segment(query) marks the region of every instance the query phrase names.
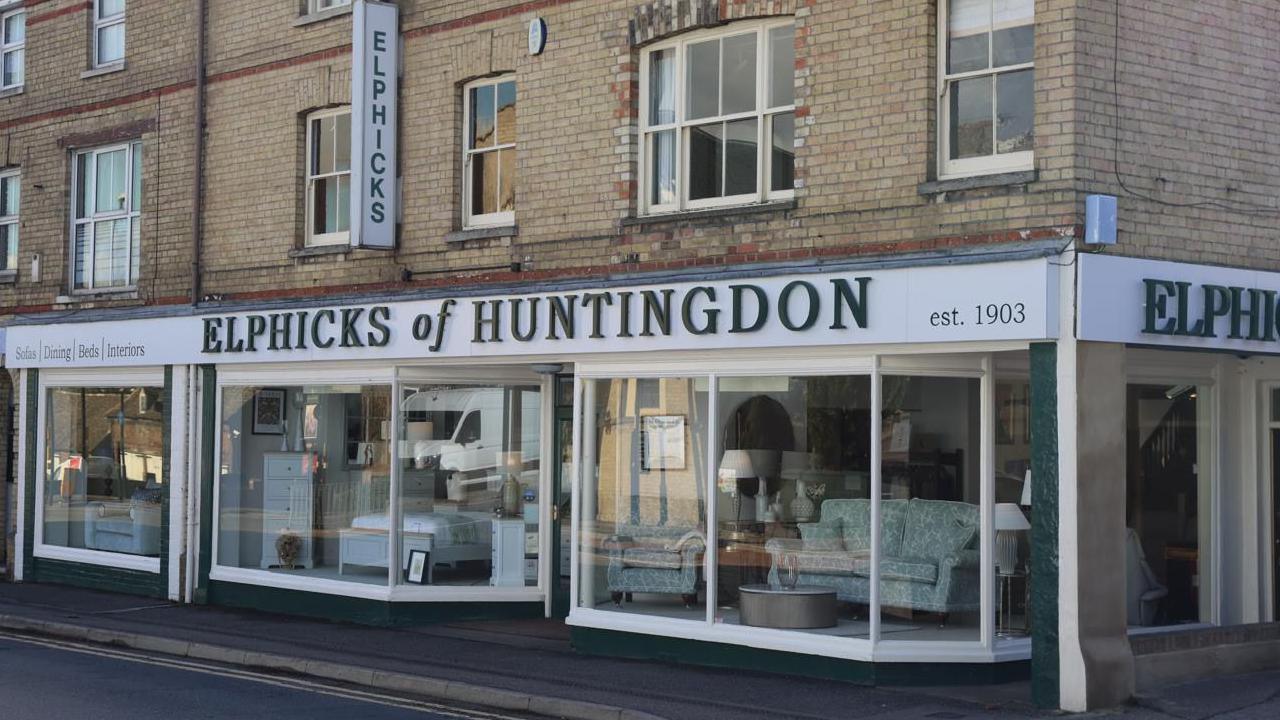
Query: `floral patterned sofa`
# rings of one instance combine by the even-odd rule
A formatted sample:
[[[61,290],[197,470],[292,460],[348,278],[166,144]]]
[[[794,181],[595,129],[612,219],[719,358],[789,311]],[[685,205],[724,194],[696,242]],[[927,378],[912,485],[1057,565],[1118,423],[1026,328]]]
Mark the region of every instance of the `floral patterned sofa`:
[[[625,525],[617,528],[614,534],[604,540],[603,547],[608,553],[607,585],[614,603],[620,604],[623,598],[634,592],[670,594],[679,594],[687,606],[696,603],[701,558],[706,546],[705,535],[699,530],[685,527]]]
[[[961,502],[912,499],[881,501],[881,582],[880,601],[883,606],[946,614],[980,610],[979,553],[979,507]],[[819,523],[800,523],[801,539],[772,539],[765,545],[772,558],[769,581],[777,584],[784,556],[794,556],[798,584],[833,587],[841,601],[863,604],[870,602],[870,499],[831,499],[822,504]]]

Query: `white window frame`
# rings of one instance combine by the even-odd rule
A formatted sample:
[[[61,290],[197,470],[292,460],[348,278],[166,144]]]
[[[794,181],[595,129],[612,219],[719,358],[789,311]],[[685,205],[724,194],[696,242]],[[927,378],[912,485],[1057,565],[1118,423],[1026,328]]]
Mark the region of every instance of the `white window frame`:
[[[314,224],[314,214],[316,181],[320,179],[340,177],[344,175],[351,177],[350,162],[347,172],[313,173],[313,144],[315,140],[313,127],[316,120],[351,114],[351,106],[342,106],[313,112],[306,115],[306,139],[304,169],[306,179],[305,200],[305,244],[309,247],[333,245],[348,245],[350,241],[350,217],[348,230],[316,234]]]
[[[338,361],[317,363],[300,370],[298,364],[218,365],[215,398],[215,426],[223,421],[224,389],[238,387],[318,385],[376,385],[389,387],[392,397],[391,416],[398,419],[404,382],[485,383],[525,383],[538,386],[542,397],[540,454],[544,459],[552,456],[552,377],[534,375],[522,368],[467,365],[390,365],[374,362]],[[539,569],[537,586],[521,587],[457,586],[435,585],[415,586],[402,583],[398,543],[388,542],[388,583],[380,584],[281,573],[219,564],[221,529],[220,483],[214,483],[211,561],[209,576],[211,580],[390,602],[502,602],[543,603],[548,601],[551,519],[549,503],[539,504]],[[391,463],[389,517],[397,518],[388,525],[392,528],[402,526],[401,469],[399,461]],[[540,464],[538,497],[549,497],[552,467],[550,462]],[[213,434],[213,457],[222,458],[221,432]]]
[[[119,58],[104,62],[99,62],[99,40],[102,30],[117,25],[125,26],[126,10],[122,9],[119,13],[104,17],[101,13],[101,6],[102,0],[93,0],[93,18],[92,67],[97,68],[110,67],[124,63],[127,50],[127,42],[122,38],[121,54]]]
[[[140,387],[164,389],[164,374],[162,368],[131,368],[113,370],[108,372],[42,370],[39,378],[36,443],[34,519],[33,536],[34,542],[33,557],[42,558],[159,574],[161,567],[161,557],[147,557],[101,550],[44,544],[44,504],[47,470],[44,463],[47,428],[48,391],[57,388],[117,388]],[[166,483],[166,491],[171,491],[173,483]]]
[[[18,212],[11,216],[0,215],[0,227],[10,227],[13,239],[12,253],[5,247],[7,265],[0,267],[0,271],[14,271],[17,267],[17,258],[20,245],[21,188],[20,169],[13,169],[0,172],[0,184],[13,177],[18,187]]]
[[[26,8],[21,7],[4,13],[0,17],[0,90],[9,90],[23,87],[25,83],[25,38],[26,34],[25,23]],[[20,51],[23,55],[23,67],[21,75],[16,82],[9,84],[3,84],[3,61],[11,54]],[[24,25],[23,40],[12,43],[3,43],[3,32],[4,26],[9,20],[22,15]]]
[[[948,73],[949,61],[948,49],[950,5],[953,0],[939,0],[938,25],[937,31],[938,51],[937,81],[939,89],[937,109],[938,123],[938,175],[940,179],[948,179],[1009,172],[1025,171],[1034,169],[1034,150],[1023,151],[954,160],[950,160],[951,90],[956,81],[979,77],[991,77],[1023,70],[1034,70],[1034,61],[1020,64],[994,67],[994,43],[988,43],[989,67],[981,70],[958,73]],[[992,97],[994,118],[998,95],[993,92]],[[993,152],[995,148],[994,134],[999,130],[993,122]],[[987,0],[992,8],[994,13],[995,0]],[[1033,29],[1036,24],[1033,15]]]
[[[640,55],[639,133],[638,154],[640,182],[637,187],[639,213],[649,215],[785,200],[794,198],[794,187],[776,191],[770,189],[772,152],[772,118],[778,114],[795,113],[795,104],[769,107],[769,30],[794,25],[794,19],[789,18],[734,23],[722,28],[693,32],[647,48]],[[754,33],[757,37],[756,68],[756,110],[731,114],[703,117],[693,120],[685,119],[685,101],[688,89],[685,67],[688,46],[713,39],[722,39]],[[752,118],[757,120],[756,192],[731,196],[694,200],[689,199],[689,178],[688,137],[691,128],[712,123]],[[650,58],[654,52],[675,49],[673,72],[675,80],[675,123],[650,124]],[[675,130],[676,184],[676,201],[672,203],[652,203],[650,196],[653,169],[649,157],[652,134]]]
[[[343,7],[347,7],[351,5],[352,0],[308,0],[307,8],[309,14],[314,14],[334,10]]]
[[[71,231],[69,241],[68,284],[73,293],[92,293],[125,291],[135,289],[137,282],[134,271],[134,256],[138,249],[134,247],[134,228],[138,228],[140,246],[141,197],[133,197],[134,148],[141,157],[141,141],[136,140],[125,143],[79,150],[72,154],[72,183],[70,201],[70,223]],[[124,209],[104,212],[89,211],[84,218],[76,218],[76,200],[81,184],[85,183],[87,202],[96,206],[96,169],[99,155],[124,150],[126,158],[126,196]],[[131,222],[128,235],[130,245],[124,285],[99,285],[95,274],[96,240],[96,223],[104,221],[127,219]],[[76,231],[79,226],[87,227],[88,249],[83,285],[77,287],[75,277],[75,255]],[[79,177],[79,158],[88,155],[91,159],[86,169],[87,178]]]
[[[462,188],[463,198],[463,228],[501,227],[515,225],[515,210],[480,214],[472,214],[472,179],[471,164],[474,156],[508,150],[518,153],[517,142],[505,143],[497,143],[497,119],[496,90],[497,86],[509,82],[516,82],[515,74],[508,73],[503,75],[486,78],[468,83],[463,88],[462,162],[463,174]],[[487,86],[495,86],[495,146],[477,149],[470,148],[470,131],[472,112],[470,99],[473,89]],[[517,83],[516,92],[516,104],[518,117],[520,101],[520,89]],[[498,186],[501,190],[501,168],[499,164]]]
[[[979,379],[980,387],[980,546],[981,610],[977,637],[964,640],[895,640],[880,633],[879,586],[879,534],[872,524],[873,558],[868,638],[844,638],[835,643],[830,636],[717,622],[714,583],[707,582],[706,615],[700,620],[633,614],[583,606],[581,602],[581,545],[586,519],[580,510],[592,470],[586,465],[585,442],[575,443],[572,494],[570,611],[565,623],[572,626],[714,642],[852,660],[886,662],[995,663],[1024,660],[1031,656],[1030,638],[1005,639],[995,636],[995,555],[994,392],[995,364],[991,353],[1010,350],[1025,351],[1027,344],[1015,342],[997,344],[973,342],[950,348],[909,345],[887,345],[850,355],[847,349],[778,350],[761,357],[759,351],[720,353],[686,353],[637,369],[635,360],[594,356],[580,359],[575,368],[574,438],[586,438],[593,430],[588,424],[585,380],[675,377],[705,379],[708,390],[707,417],[718,418],[717,397],[720,381],[727,378],[778,375],[794,377],[820,375],[869,376],[872,388],[871,437],[879,437],[880,380],[886,375]],[[715,502],[719,441],[714,431],[707,438],[706,518],[717,518]],[[872,443],[870,480],[873,524],[880,515],[881,481],[880,444]],[[717,554],[708,552],[703,557],[703,577],[716,577]],[[717,544],[717,523],[707,524],[707,547]]]

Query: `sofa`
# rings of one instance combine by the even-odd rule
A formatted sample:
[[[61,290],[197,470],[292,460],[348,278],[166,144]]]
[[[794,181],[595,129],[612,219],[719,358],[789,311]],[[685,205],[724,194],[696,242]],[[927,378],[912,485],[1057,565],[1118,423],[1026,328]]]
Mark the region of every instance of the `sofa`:
[[[84,509],[85,548],[104,551],[146,556],[156,556],[160,555],[161,505],[147,502],[89,502]]]
[[[706,545],[705,536],[700,530],[683,527],[624,525],[615,529],[615,533],[603,540],[603,547],[608,554],[607,584],[614,604],[620,604],[625,595],[629,600],[632,592],[668,594],[679,594],[687,606],[693,605],[697,599],[699,572]]]
[[[961,502],[914,499],[882,500],[881,505],[881,606],[944,614],[980,611],[979,506]],[[770,539],[765,546],[771,556],[770,583],[779,584],[781,566],[794,564],[797,583],[835,588],[839,600],[860,604],[869,604],[871,584],[870,499],[828,499],[822,506],[818,523],[799,523],[800,539]]]

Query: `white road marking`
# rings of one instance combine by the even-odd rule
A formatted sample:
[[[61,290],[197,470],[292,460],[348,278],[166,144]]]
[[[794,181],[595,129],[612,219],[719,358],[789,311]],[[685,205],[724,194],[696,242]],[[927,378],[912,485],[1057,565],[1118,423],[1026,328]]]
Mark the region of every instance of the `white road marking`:
[[[318,682],[303,679],[287,678],[246,670],[224,667],[178,658],[160,658],[130,651],[108,648],[71,641],[31,637],[0,631],[0,639],[84,654],[247,681],[351,700],[410,710],[423,713],[433,713],[466,720],[523,720],[517,716],[499,714],[476,710],[466,710],[425,701],[415,700],[378,692],[335,687]]]

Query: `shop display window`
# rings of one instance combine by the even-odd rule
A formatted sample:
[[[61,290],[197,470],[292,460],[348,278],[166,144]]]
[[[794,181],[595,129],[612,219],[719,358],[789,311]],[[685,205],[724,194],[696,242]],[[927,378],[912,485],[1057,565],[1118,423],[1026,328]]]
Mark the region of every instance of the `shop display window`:
[[[1211,487],[1208,409],[1205,388],[1193,383],[1128,384],[1126,402],[1127,523],[1124,542],[1127,620],[1130,627],[1163,626],[1210,621],[1210,574],[1205,570],[1209,552]]]
[[[352,539],[381,532],[384,549],[390,496],[390,448],[391,392],[388,386],[307,385],[276,387],[223,387],[218,466],[218,512],[217,563],[224,567],[265,570],[277,574],[386,585],[388,579],[386,552],[379,557],[352,557]]]
[[[43,545],[156,558],[160,557],[163,504],[168,489],[164,458],[163,387],[53,387],[46,390],[44,413],[42,539]]]
[[[533,587],[538,585],[542,393],[537,385],[473,385],[406,382],[401,388],[396,449],[399,466],[402,522],[401,582],[436,586]],[[381,516],[380,543],[371,534],[352,546],[354,552],[370,552],[385,559],[385,516]]]

